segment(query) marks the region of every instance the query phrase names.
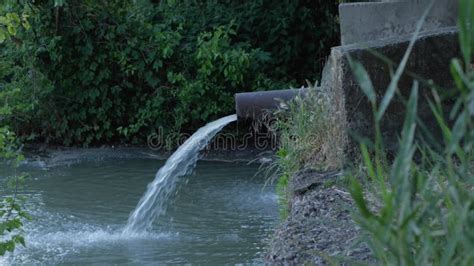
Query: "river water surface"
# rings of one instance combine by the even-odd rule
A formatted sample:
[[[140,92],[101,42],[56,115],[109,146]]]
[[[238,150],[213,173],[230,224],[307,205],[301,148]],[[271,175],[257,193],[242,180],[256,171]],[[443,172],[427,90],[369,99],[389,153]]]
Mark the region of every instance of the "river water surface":
[[[30,174],[25,193],[27,197],[27,209],[33,217],[33,221],[27,221],[25,228],[27,247],[17,249],[14,253],[0,259],[0,264],[109,264],[157,264],[180,263],[215,264],[232,263],[261,263],[265,239],[271,235],[271,231],[278,219],[277,201],[273,186],[264,187],[265,179],[255,175],[259,167],[240,163],[199,162],[193,174],[186,178],[181,179],[175,194],[170,200],[166,214],[156,220],[150,232],[131,235],[122,233],[128,217],[142,195],[148,183],[153,180],[157,170],[164,162],[152,159],[115,159],[111,158],[94,162],[86,161],[69,165],[57,165],[53,167],[25,167]]]

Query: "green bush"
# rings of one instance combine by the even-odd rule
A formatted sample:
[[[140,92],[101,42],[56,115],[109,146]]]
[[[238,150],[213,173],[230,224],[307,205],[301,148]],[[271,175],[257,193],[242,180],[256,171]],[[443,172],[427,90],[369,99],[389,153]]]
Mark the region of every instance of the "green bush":
[[[428,100],[434,117],[443,133],[443,139],[439,142],[439,147],[426,145],[422,134],[416,134],[418,124],[417,117],[418,85],[415,81],[407,106],[407,113],[400,140],[398,152],[393,160],[387,160],[383,148],[383,140],[378,129],[374,143],[370,146],[361,143],[361,149],[365,172],[368,177],[366,191],[356,177],[352,179],[351,194],[358,207],[356,219],[367,235],[367,242],[379,264],[386,265],[472,265],[474,261],[474,231],[472,225],[474,221],[473,166],[474,156],[472,148],[474,143],[474,70],[472,66],[474,47],[474,3],[469,0],[460,0],[459,34],[463,60],[453,59],[450,67],[456,86],[455,103],[451,110],[445,110],[447,106],[433,88],[433,100]],[[374,90],[368,74],[358,62],[352,62],[352,66],[361,86],[374,108],[374,119],[377,130],[387,107],[394,95],[398,81],[406,63],[405,59],[400,64],[381,104],[376,103]],[[408,58],[412,44],[404,57]],[[444,114],[450,114],[447,119]]]
[[[307,58],[323,58],[331,46],[337,43],[336,3],[324,1],[280,1],[276,3],[260,0],[242,2],[209,0],[205,1],[84,1],[74,0],[62,1],[44,0],[35,2],[19,1],[17,5],[2,5],[3,13],[15,12],[23,15],[32,27],[18,29],[14,38],[1,44],[0,59],[0,93],[10,94],[12,113],[3,121],[22,137],[28,136],[37,140],[69,145],[84,145],[108,142],[144,142],[147,135],[161,128],[165,134],[193,131],[207,121],[233,112],[233,94],[242,91],[283,88],[292,83],[300,83],[303,77],[318,75],[322,63]]]
[[[15,170],[13,176],[1,176],[0,185],[0,256],[2,256],[7,252],[13,252],[16,246],[20,244],[25,246],[25,241],[23,235],[23,220],[30,219],[28,215],[22,208],[21,203],[23,199],[16,194],[25,177],[16,174],[16,169],[24,158],[20,153],[15,133],[10,130],[8,126],[0,126],[0,163],[8,166],[12,166]],[[24,110],[29,107],[28,103],[24,103],[16,102],[22,93],[14,84],[7,84],[12,87],[0,89],[0,99],[4,100],[0,109],[0,123],[4,122],[5,117],[9,116],[18,112],[18,110]],[[0,43],[4,42],[7,38],[15,37],[18,30],[22,28],[29,29],[29,24],[25,19],[25,14],[20,15],[15,12],[4,12],[0,9],[5,15],[0,17]],[[10,65],[0,61],[0,77],[2,80],[7,76],[13,76],[16,69]]]

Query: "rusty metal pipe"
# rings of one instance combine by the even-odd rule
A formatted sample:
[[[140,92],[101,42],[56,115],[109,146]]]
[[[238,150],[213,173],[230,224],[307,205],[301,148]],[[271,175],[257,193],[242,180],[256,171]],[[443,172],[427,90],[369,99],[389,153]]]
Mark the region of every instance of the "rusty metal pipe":
[[[236,113],[239,119],[255,119],[259,117],[266,112],[277,109],[281,100],[286,101],[290,100],[299,95],[305,95],[307,90],[305,89],[290,89],[286,90],[280,90],[266,91],[252,92],[238,93],[234,95],[235,103]]]

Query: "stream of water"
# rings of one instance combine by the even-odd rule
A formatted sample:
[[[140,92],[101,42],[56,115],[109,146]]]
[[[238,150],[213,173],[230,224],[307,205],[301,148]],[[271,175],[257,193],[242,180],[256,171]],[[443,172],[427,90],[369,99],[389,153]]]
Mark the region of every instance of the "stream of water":
[[[156,217],[165,214],[168,199],[175,190],[176,185],[180,177],[189,173],[193,170],[198,159],[199,153],[202,149],[206,147],[208,143],[223,127],[237,119],[237,115],[230,115],[209,123],[202,127],[197,131],[178,148],[166,162],[164,166],[160,168],[155,177],[154,181],[148,185],[147,190],[135,209],[131,214],[124,230],[124,235],[129,235],[145,231],[151,229],[152,224]]]
[[[264,179],[255,177],[257,167],[240,164],[200,162],[196,167],[200,152],[223,127],[237,119],[235,114],[212,122],[201,128],[186,141],[160,168],[136,207],[129,216],[124,228],[123,223],[143,188],[158,165],[158,161],[149,159],[128,159],[122,156],[103,156],[107,159],[70,160],[75,156],[68,153],[66,162],[75,162],[64,165],[53,159],[50,164],[38,162],[26,165],[32,177],[27,190],[21,193],[28,198],[26,208],[34,219],[25,224],[27,248],[20,247],[12,254],[0,258],[0,264],[114,264],[154,264],[183,263],[213,264],[232,263],[261,263],[264,240],[269,234],[273,223],[277,218],[276,196],[271,186],[264,191]],[[193,178],[181,178],[193,174]]]
[[[272,228],[278,220],[277,198],[273,186],[264,187],[265,179],[255,175],[259,166],[246,164],[199,161],[191,177],[177,179],[178,193],[173,193],[168,200],[166,213],[156,219],[149,231],[123,235],[123,229],[127,218],[139,200],[147,183],[152,182],[155,171],[165,162],[152,159],[111,158],[103,160],[88,160],[68,165],[56,164],[52,167],[42,164],[24,169],[30,176],[26,190],[21,193],[27,197],[26,208],[34,219],[25,223],[26,248],[20,247],[14,253],[0,259],[0,265],[51,265],[62,264],[85,265],[93,264],[102,265],[107,264],[158,265],[174,263],[183,264],[188,263],[209,265],[262,263],[262,254],[266,238],[271,236]]]

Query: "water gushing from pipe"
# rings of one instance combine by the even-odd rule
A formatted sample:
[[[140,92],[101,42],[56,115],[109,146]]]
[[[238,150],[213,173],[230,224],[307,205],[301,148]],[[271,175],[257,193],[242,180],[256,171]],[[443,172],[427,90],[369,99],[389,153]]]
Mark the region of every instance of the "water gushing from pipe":
[[[159,216],[165,213],[167,201],[175,189],[179,177],[190,173],[194,167],[198,159],[199,151],[205,148],[208,143],[223,127],[232,122],[237,120],[237,115],[233,114],[222,118],[207,124],[196,132],[178,148],[166,162],[164,166],[158,171],[153,182],[148,185],[146,192],[139,202],[136,208],[129,216],[128,222],[123,231],[123,234],[136,234],[137,232],[144,231],[151,229],[153,221]]]

